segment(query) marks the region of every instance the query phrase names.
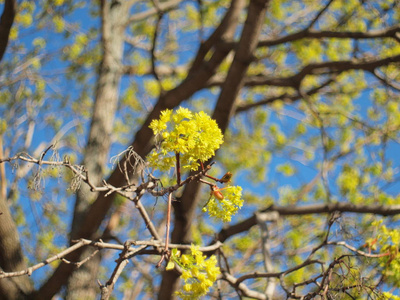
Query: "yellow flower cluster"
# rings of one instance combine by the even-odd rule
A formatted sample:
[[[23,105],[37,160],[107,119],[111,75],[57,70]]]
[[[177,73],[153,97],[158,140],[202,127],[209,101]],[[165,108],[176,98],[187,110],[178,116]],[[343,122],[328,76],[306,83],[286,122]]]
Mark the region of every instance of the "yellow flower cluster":
[[[223,197],[215,193],[211,193],[211,197],[207,205],[203,209],[203,211],[208,211],[210,216],[215,218],[220,219],[224,222],[230,222],[233,215],[237,212],[239,208],[241,208],[243,204],[242,193],[242,188],[239,186],[229,186],[225,188],[218,190],[222,195]]]
[[[378,220],[380,221],[375,221],[371,224],[376,227],[378,233],[376,237],[367,240],[366,246],[374,251],[378,250],[383,255],[379,258],[382,269],[382,273],[386,278],[387,282],[396,283],[396,284],[400,282],[400,254],[399,250],[400,242],[400,230],[396,228],[392,229],[389,228],[384,225],[382,220]]]
[[[219,148],[223,141],[223,136],[215,120],[211,119],[207,114],[202,111],[198,113],[193,113],[188,109],[180,107],[174,114],[172,110],[163,110],[159,120],[153,120],[149,126],[153,131],[157,138],[161,138],[161,144],[148,155],[149,165],[162,171],[167,171],[176,165],[176,153],[180,153],[180,162],[183,169],[197,170],[199,166],[198,160],[205,162],[214,155],[216,150]]]
[[[176,249],[172,250],[170,262],[168,264],[166,270],[173,269],[176,263],[182,270],[182,274],[181,277],[185,283],[181,291],[178,291],[177,294],[180,298],[186,300],[193,299],[197,299],[202,296],[206,295],[210,288],[216,280],[218,275],[220,274],[220,270],[217,266],[217,260],[215,256],[212,256],[206,260],[206,256],[200,251],[198,246],[191,245],[191,254],[182,254]]]

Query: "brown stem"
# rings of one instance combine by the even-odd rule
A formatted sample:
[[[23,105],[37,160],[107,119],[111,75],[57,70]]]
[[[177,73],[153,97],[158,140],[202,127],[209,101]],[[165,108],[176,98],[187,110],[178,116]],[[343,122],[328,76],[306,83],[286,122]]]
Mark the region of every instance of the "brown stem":
[[[165,252],[167,252],[168,254],[169,242],[170,229],[171,215],[172,197],[172,193],[170,193],[168,199],[167,219],[166,230],[166,235],[165,248]]]
[[[177,180],[177,184],[180,185],[181,183],[181,177],[180,160],[180,156],[178,152],[175,153],[176,159],[176,166]]]
[[[172,193],[170,193],[168,197],[167,219],[166,224],[166,231],[165,248],[163,252],[160,260],[157,264],[156,267],[159,268],[164,260],[165,259],[169,260],[169,241],[170,229],[171,215],[172,197]]]
[[[221,180],[207,174],[204,174],[204,176],[205,176],[217,182],[223,183],[222,182]],[[202,171],[205,171],[204,165],[202,161],[200,161],[200,166],[201,164]],[[208,182],[207,184],[209,184]]]

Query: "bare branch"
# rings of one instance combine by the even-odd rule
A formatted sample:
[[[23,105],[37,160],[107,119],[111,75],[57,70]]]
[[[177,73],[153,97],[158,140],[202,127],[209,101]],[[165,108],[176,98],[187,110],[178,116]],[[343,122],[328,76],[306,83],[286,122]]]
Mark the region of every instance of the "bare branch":
[[[283,101],[287,103],[292,103],[302,98],[302,96],[298,93],[294,95],[291,95],[287,93],[283,93],[283,94],[276,96],[270,97],[253,103],[245,104],[239,104],[236,110],[236,113],[243,112],[241,111],[246,111],[252,108],[264,105],[268,105],[273,103],[274,102],[279,100]],[[334,78],[331,78],[322,83],[321,85],[310,90],[304,93],[310,96],[316,94],[317,92],[321,92],[322,89],[328,86],[332,83],[334,82]]]
[[[372,74],[380,81],[385,85],[397,91],[400,91],[400,84],[394,81],[387,78],[382,74],[380,74],[377,70],[373,70]]]
[[[260,273],[256,272],[249,274],[244,275],[238,278],[235,285],[239,285],[244,281],[248,279],[259,278],[281,278],[293,272],[301,269],[307,266],[314,264],[321,264],[321,261],[317,260],[307,260],[302,263],[285,271],[273,273]]]
[[[42,262],[35,265],[25,270],[14,272],[0,272],[0,278],[14,277],[26,275],[31,275],[33,271],[35,271],[40,268],[64,257],[68,254],[86,245],[85,241],[82,240],[72,246],[57,254],[47,259]]]
[[[362,251],[350,245],[343,241],[334,242],[334,241],[332,242],[327,242],[327,245],[335,245],[342,246],[346,248],[359,255],[366,257],[373,258],[377,258],[381,257],[386,256],[389,254],[387,253],[382,253],[376,254],[368,253],[364,251]]]
[[[128,258],[132,257],[135,254],[149,246],[152,246],[158,248],[163,249],[163,243],[161,240],[137,241],[126,241],[130,245],[138,246],[137,248],[129,246],[128,248],[124,245],[118,244],[108,243],[101,241],[94,241],[86,239],[80,239],[73,245],[55,255],[50,257],[42,262],[35,265],[24,270],[13,272],[6,272],[0,271],[0,279],[3,278],[16,277],[26,275],[31,275],[35,271],[57,260],[62,260],[66,262],[65,258],[68,254],[73,252],[85,246],[93,246],[99,250],[103,249],[118,250],[127,250]],[[199,250],[205,252],[210,251],[214,251],[222,246],[222,242],[218,242],[212,245],[198,248]],[[183,250],[190,250],[192,245],[169,244],[169,249],[177,248]],[[160,255],[156,251],[155,254]]]
[[[168,1],[159,3],[158,7],[153,7],[149,9],[146,11],[135,14],[130,17],[127,21],[125,25],[126,26],[133,22],[136,22],[144,20],[161,12],[166,12],[175,8],[183,1],[181,0],[172,0]]]
[[[299,87],[298,92],[301,96],[311,112],[312,116],[317,120],[317,126],[319,127],[320,133],[321,142],[323,150],[323,160],[320,168],[320,172],[323,184],[325,189],[326,199],[327,203],[331,202],[331,193],[328,182],[328,172],[331,167],[330,166],[328,156],[328,145],[329,141],[325,126],[324,118],[322,118],[320,114],[311,100],[308,94],[304,92]]]
[[[331,0],[326,4],[325,4],[323,8],[318,12],[314,18],[310,23],[307,28],[309,29],[313,27],[320,18],[327,10],[329,7],[333,2],[333,0]]]
[[[254,299],[266,300],[268,298],[264,294],[250,289],[243,283],[238,283],[238,280],[233,276],[227,273],[224,273],[223,275],[223,279],[227,281],[230,285],[236,287],[242,292],[244,296],[253,298]]]
[[[130,242],[126,242],[124,246],[124,250],[121,252],[119,257],[116,262],[117,262],[117,266],[115,267],[113,272],[110,278],[105,285],[105,286],[100,285],[101,293],[101,299],[104,300],[109,299],[114,288],[115,284],[122,272],[125,267],[128,263],[130,258],[131,258],[137,253],[146,248],[148,246],[142,246],[137,248],[133,250],[129,250],[130,246]]]
[[[148,181],[143,183],[137,187],[133,186],[129,186],[115,187],[103,180],[103,186],[97,186],[93,184],[89,177],[89,173],[79,166],[72,165],[67,158],[63,161],[45,161],[20,154],[16,155],[16,156],[8,158],[0,158],[0,163],[6,162],[10,162],[14,160],[20,160],[41,165],[63,166],[70,169],[73,173],[90,187],[90,191],[95,192],[103,192],[105,196],[116,193],[134,202],[146,225],[153,237],[159,240],[160,238],[156,229],[144,207],[139,200],[146,191],[151,191],[157,186],[152,178]],[[183,184],[198,177],[187,178],[187,181],[182,182]],[[171,188],[172,192],[181,186],[176,186]],[[135,197],[133,197],[129,194],[133,192],[137,193]],[[163,191],[164,194],[168,192],[168,188]],[[202,176],[201,173],[197,176]]]
[[[264,264],[265,272],[272,273],[274,268],[273,263],[271,257],[270,247],[271,247],[269,239],[270,239],[270,235],[269,230],[267,223],[264,219],[259,217],[256,212],[256,219],[261,232],[261,236],[262,240],[261,246],[264,259]],[[267,285],[265,290],[265,294],[268,300],[273,299],[273,297],[276,285],[276,278],[270,277],[267,281]]]
[[[163,65],[157,65],[155,66],[155,70],[159,77],[168,76],[178,75],[178,74],[186,72],[188,69],[188,67],[184,65],[174,67],[169,65],[165,65],[161,64]],[[125,65],[122,69],[123,74],[128,75],[133,75],[138,73],[136,68],[138,67],[134,66]],[[152,68],[149,68],[141,72],[141,74],[146,75],[151,75],[152,73]]]

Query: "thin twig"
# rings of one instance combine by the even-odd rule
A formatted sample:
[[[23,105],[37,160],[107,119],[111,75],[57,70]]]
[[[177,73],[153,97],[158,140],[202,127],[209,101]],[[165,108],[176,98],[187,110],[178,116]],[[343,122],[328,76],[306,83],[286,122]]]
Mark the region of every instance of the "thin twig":
[[[170,255],[169,246],[170,225],[171,219],[172,193],[171,192],[168,196],[168,204],[167,213],[166,228],[166,232],[165,247],[162,253],[161,259],[160,260],[157,264],[157,268],[159,268],[164,260],[164,259],[169,260]]]
[[[120,276],[123,270],[128,263],[130,258],[131,258],[136,254],[147,247],[146,245],[133,249],[135,250],[130,250],[131,246],[130,242],[126,242],[124,245],[124,249],[120,254],[118,259],[116,260],[117,264],[113,271],[113,272],[106,284],[104,286],[100,284],[101,292],[101,300],[105,300],[109,299],[114,288],[116,282]]]

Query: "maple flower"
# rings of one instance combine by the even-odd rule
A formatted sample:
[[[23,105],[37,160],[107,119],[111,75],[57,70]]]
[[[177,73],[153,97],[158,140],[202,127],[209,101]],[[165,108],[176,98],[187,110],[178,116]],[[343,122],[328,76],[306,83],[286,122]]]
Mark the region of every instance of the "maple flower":
[[[188,109],[180,107],[175,113],[168,109],[161,112],[160,119],[152,121],[149,127],[152,129],[156,137],[160,142],[158,146],[149,154],[147,158],[151,166],[162,171],[168,171],[176,165],[176,154],[180,154],[180,162],[183,169],[197,170],[199,166],[198,160],[204,162],[216,154],[215,152],[223,142],[223,136],[215,120],[202,111],[198,113],[193,113]]]
[[[185,282],[181,291],[175,293],[182,299],[198,299],[206,294],[215,281],[220,273],[220,269],[217,265],[217,260],[214,255],[207,259],[205,255],[200,251],[198,246],[192,245],[190,254],[186,254],[180,255],[180,252],[176,249],[172,249],[170,262],[176,263],[182,270],[182,274],[181,277]]]
[[[203,211],[208,211],[209,215],[217,219],[220,219],[224,222],[230,222],[233,215],[235,215],[239,208],[241,208],[243,204],[242,193],[242,188],[239,186],[229,186],[223,189],[217,189],[218,193],[211,193],[211,197]]]

